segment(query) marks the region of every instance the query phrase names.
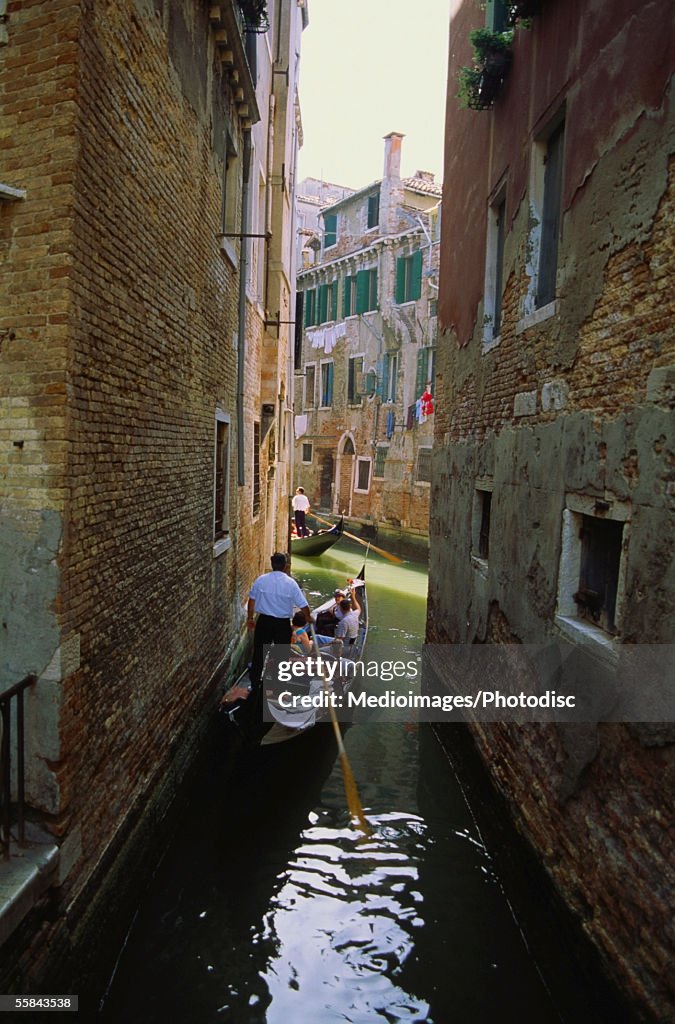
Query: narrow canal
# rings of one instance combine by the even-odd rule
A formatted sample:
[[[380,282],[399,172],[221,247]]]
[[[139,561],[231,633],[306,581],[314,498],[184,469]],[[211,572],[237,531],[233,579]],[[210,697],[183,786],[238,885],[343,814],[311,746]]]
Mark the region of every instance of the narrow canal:
[[[329,728],[324,726],[295,741],[239,759],[235,770],[220,750],[192,796],[187,816],[169,847],[137,912],[99,1013],[102,1021],[258,1024],[416,1022],[483,1024],[510,1020],[540,1024],[615,1024],[618,1016],[602,1004],[597,985],[583,972],[555,927],[542,918],[534,945],[452,766],[430,727],[393,723],[366,723],[349,728],[344,741],[374,836],[366,839],[350,827],[340,767]],[[372,555],[367,562],[372,641],[391,644],[394,657],[420,644],[424,633],[426,566],[395,567]],[[317,560],[295,560],[294,571],[313,605],[360,569],[363,550],[342,544]],[[531,921],[538,911],[529,906],[526,917]]]

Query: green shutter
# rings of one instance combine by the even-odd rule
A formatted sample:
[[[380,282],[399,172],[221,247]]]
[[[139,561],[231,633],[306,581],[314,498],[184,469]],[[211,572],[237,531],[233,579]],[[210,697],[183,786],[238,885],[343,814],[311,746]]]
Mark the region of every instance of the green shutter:
[[[383,355],[378,357],[376,369],[377,376],[376,395],[382,400],[384,399],[389,369],[389,359],[388,355]]]
[[[396,269],[396,281],[395,302],[398,304],[405,302],[405,284],[406,262],[404,257],[397,258]]]
[[[305,300],[304,319],[304,327],[313,326],[313,300],[314,294],[313,290],[309,290],[304,293]]]
[[[326,322],[327,318],[328,292],[328,285],[323,284],[319,286],[318,293],[318,318],[317,322],[320,324]]]
[[[325,405],[332,406],[333,402],[333,377],[334,365],[332,362],[327,365],[327,381],[326,385],[327,399]]]
[[[338,282],[337,279],[330,284],[330,314],[329,319],[334,321],[337,320],[338,300]]]
[[[368,308],[368,294],[369,278],[368,271],[364,270],[359,270],[356,276],[356,313],[364,313]]]
[[[351,277],[345,275],[343,279],[342,313],[343,318],[349,317],[350,313]]]
[[[423,255],[422,250],[418,250],[411,258],[412,263],[411,282],[409,300],[418,300],[421,296],[422,271],[423,265]]]
[[[324,217],[324,249],[335,245],[337,238],[337,215],[333,214],[326,214]]]

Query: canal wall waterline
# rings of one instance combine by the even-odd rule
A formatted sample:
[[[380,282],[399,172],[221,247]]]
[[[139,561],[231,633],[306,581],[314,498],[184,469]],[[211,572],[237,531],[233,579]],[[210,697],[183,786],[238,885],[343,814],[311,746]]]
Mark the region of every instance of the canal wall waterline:
[[[514,805],[495,784],[493,775],[470,727],[456,723],[436,723],[433,730],[464,792],[485,842],[489,848],[508,899],[527,943],[549,983],[556,973],[547,971],[545,951],[550,929],[555,929],[570,960],[582,971],[579,986],[583,988],[600,1020],[607,1019],[616,1024],[639,1024],[653,1020],[638,1003],[630,999],[618,982],[612,967],[584,928],[582,922],[551,877],[541,856],[514,812]],[[574,1005],[566,1006],[571,994],[559,985],[553,992],[564,1018],[574,1019]]]
[[[180,736],[176,738],[133,808],[129,810],[84,887],[72,902],[62,900],[59,888],[51,888],[32,908],[4,946],[0,970],[0,990],[7,992],[67,992],[79,995],[81,1012],[93,1011],[108,981],[142,891],[152,875],[174,831],[180,827],[180,806],[192,789],[214,747],[214,736],[221,726],[213,712],[219,696],[240,672],[250,647],[246,635],[201,691],[200,701],[189,709],[189,717]]]

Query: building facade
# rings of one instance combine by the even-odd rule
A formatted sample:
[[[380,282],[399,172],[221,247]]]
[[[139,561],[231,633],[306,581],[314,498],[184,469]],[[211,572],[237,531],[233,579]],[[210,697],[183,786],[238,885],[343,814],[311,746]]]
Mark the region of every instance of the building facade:
[[[295,162],[301,131],[297,92],[298,54],[308,9],[292,0],[202,2],[198,0],[122,0],[114,5],[8,0],[0,40],[2,123],[0,208],[3,272],[0,284],[1,586],[0,692],[34,673],[24,706],[27,810],[53,847],[37,888],[0,920],[0,939],[12,938],[4,970],[28,987],[94,935],[117,882],[139,858],[134,842],[148,817],[160,818],[197,746],[220,688],[243,654],[247,591],[275,548],[288,548],[287,506],[292,459],[292,322],[295,317]],[[44,887],[49,887],[49,919],[45,918]]]
[[[322,232],[321,214],[324,209],[354,193],[354,189],[310,177],[299,182],[296,195],[297,229],[298,246],[297,253],[299,269],[305,269],[315,264],[320,257]]]
[[[402,136],[393,132],[385,138],[384,177],[321,210],[321,250],[314,265],[301,270],[298,276],[298,320],[303,329],[296,345],[295,407],[295,483],[303,486],[313,506],[426,538],[428,528],[430,461],[433,431],[432,420],[441,188],[426,171],[404,179],[400,176]]]
[[[673,8],[656,3],[576,4],[547,0],[537,4],[487,4],[457,2],[451,21],[439,306],[440,326],[432,492],[429,639],[442,644],[566,642],[589,653],[613,677],[624,644],[673,644],[673,383],[675,375],[673,204],[674,193]],[[665,865],[673,851],[667,834],[675,731],[663,721],[657,724],[473,725],[475,739],[495,782],[510,802],[515,817],[617,981],[647,1013],[666,1020],[673,1008],[668,969],[672,898]],[[498,33],[508,57],[495,62],[470,44],[469,33],[481,26]],[[458,103],[458,75],[469,88],[469,110]]]

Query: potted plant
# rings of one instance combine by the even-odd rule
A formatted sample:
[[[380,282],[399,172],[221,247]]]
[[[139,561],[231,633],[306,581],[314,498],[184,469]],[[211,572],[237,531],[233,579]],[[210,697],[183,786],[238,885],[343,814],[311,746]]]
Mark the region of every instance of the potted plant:
[[[512,58],[512,50],[513,30],[496,33],[484,28],[471,31],[470,38],[473,48],[473,67],[461,67],[458,75],[459,83],[458,97],[462,105],[471,109],[483,110],[491,107],[499,92],[508,72]]]

